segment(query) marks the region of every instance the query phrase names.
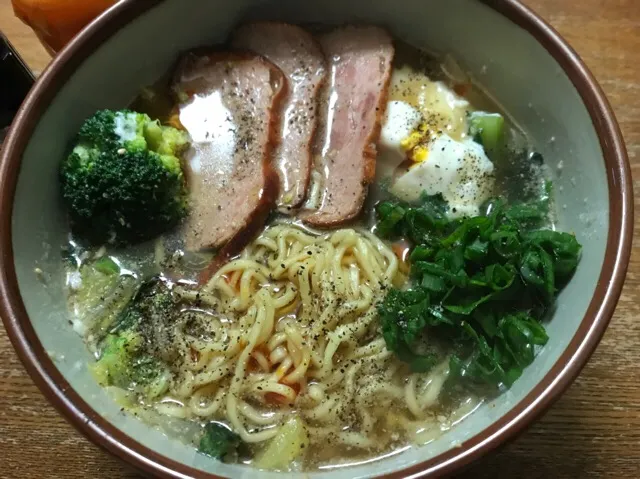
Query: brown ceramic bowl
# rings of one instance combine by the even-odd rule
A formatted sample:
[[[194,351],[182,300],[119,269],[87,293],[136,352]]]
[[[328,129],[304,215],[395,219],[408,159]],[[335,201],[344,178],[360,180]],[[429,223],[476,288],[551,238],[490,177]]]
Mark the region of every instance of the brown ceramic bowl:
[[[575,232],[584,247],[583,259],[574,278],[559,298],[557,312],[547,327],[551,340],[509,392],[490,402],[434,442],[373,463],[309,474],[312,478],[417,477],[434,477],[454,472],[517,435],[556,400],[580,372],[600,340],[613,313],[624,281],[632,241],[632,185],[624,144],[614,115],[598,84],[575,53],[550,26],[515,0],[453,0],[446,2],[418,0],[228,1],[137,0],[120,2],[91,24],[62,51],[38,80],[14,122],[3,150],[0,178],[0,309],[8,334],[31,376],[51,402],[84,434],[99,445],[142,470],[166,478],[231,476],[248,477],[253,472],[243,467],[218,463],[123,414],[87,374],[88,353],[68,322],[62,286],[62,262],[56,250],[64,242],[67,229],[58,196],[57,169],[70,141],[83,119],[101,107],[119,108],[127,104],[141,85],[149,84],[169,67],[182,49],[222,41],[235,23],[248,16],[308,22],[340,23],[356,21],[382,24],[410,43],[434,51],[452,53],[527,131],[553,170],[560,229]],[[33,272],[36,267],[45,272],[44,282]]]

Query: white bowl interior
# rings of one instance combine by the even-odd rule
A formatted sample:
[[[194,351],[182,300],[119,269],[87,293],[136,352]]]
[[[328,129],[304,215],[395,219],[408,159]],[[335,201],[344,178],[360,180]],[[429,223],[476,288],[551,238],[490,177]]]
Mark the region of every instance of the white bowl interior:
[[[576,332],[592,297],[603,261],[608,224],[608,190],[604,162],[595,129],[576,89],[555,60],[531,35],[485,5],[473,0],[428,1],[422,0],[386,0],[258,1],[249,0],[193,2],[167,0],[123,28],[94,52],[67,81],[39,121],[23,157],[13,215],[13,245],[19,285],[28,314],[45,349],[51,352],[60,371],[86,402],[118,428],[146,446],[174,460],[222,476],[247,477],[254,471],[241,466],[221,464],[119,412],[117,407],[89,376],[86,366],[89,355],[82,342],[69,325],[62,288],[62,264],[58,249],[65,239],[66,228],[58,194],[58,165],[81,122],[98,108],[126,106],[140,87],[153,81],[170,67],[180,52],[191,47],[221,42],[234,25],[248,16],[262,18],[325,23],[366,22],[384,25],[396,35],[415,45],[433,51],[452,53],[531,135],[554,174],[560,229],[575,232],[584,246],[583,259],[574,278],[559,298],[556,314],[548,326],[550,342],[510,391],[482,408],[435,442],[371,464],[356,465],[352,468],[314,473],[304,477],[365,478],[411,466],[449,449],[482,431],[523,399],[551,368]],[[35,266],[47,272],[45,285],[36,278]],[[564,168],[555,168],[561,160]]]

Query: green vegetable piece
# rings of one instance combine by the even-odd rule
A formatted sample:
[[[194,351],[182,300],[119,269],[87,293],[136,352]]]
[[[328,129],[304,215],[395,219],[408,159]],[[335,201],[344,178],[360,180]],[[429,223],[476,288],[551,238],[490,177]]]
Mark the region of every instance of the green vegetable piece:
[[[91,365],[91,370],[98,383],[103,386],[109,386],[114,385],[123,388],[127,388],[132,380],[132,370],[130,369],[131,357],[135,355],[141,348],[143,341],[142,337],[134,332],[129,331],[119,335],[112,334],[107,336],[102,345],[102,351],[100,357],[97,362]]]
[[[140,242],[156,236],[176,225],[187,213],[187,191],[180,158],[189,141],[186,133],[167,126],[162,126],[145,114],[124,110],[119,111],[101,110],[85,121],[78,134],[70,154],[62,162],[60,169],[62,197],[66,204],[74,232],[80,237],[92,244],[110,243],[123,245]]]
[[[175,317],[176,307],[170,292],[161,281],[154,279],[143,284],[113,322],[107,335],[100,345],[101,352],[98,361],[91,366],[91,371],[98,382],[104,386],[112,386],[135,391],[150,399],[160,396],[168,389],[171,374],[165,360],[171,346],[167,339],[163,339],[163,332],[166,332]]]
[[[520,267],[520,272],[524,281],[529,284],[535,286],[543,295],[544,299],[547,303],[551,302],[556,291],[555,286],[555,281],[554,264],[550,254],[540,247],[536,245],[532,245],[522,256]]]
[[[412,242],[413,249],[410,253],[412,288],[405,291],[390,289],[378,309],[380,325],[388,349],[409,365],[412,371],[427,371],[440,361],[442,356],[429,349],[423,338],[433,336],[448,342],[456,352],[450,356],[451,378],[456,378],[473,387],[486,388],[510,387],[535,358],[536,348],[546,344],[548,336],[541,322],[551,308],[559,291],[575,271],[580,259],[581,246],[573,235],[540,228],[548,219],[551,188],[548,184],[545,188],[548,195],[533,203],[508,205],[503,199],[495,198],[486,203],[484,216],[448,221],[432,198],[425,198],[426,203],[412,205],[390,201],[378,205],[378,217],[387,224],[384,230],[392,237],[404,237]]]
[[[525,314],[518,315],[509,315],[500,320],[499,327],[501,337],[504,342],[505,347],[509,352],[516,363],[521,367],[525,367],[533,362],[535,356],[534,345],[543,345],[547,343],[548,337],[543,327],[535,320]]]
[[[476,238],[473,242],[465,247],[464,254],[465,259],[478,263],[481,263],[486,257],[488,255],[489,249],[488,250],[489,245],[488,241],[481,240],[480,238]]]
[[[499,330],[495,315],[491,312],[481,311],[477,311],[474,315],[474,319],[480,326],[484,332],[484,335],[490,338],[494,338],[498,334]]]
[[[204,429],[204,433],[199,442],[198,450],[203,453],[220,460],[237,450],[241,443],[240,437],[225,425],[217,422],[209,422]]]
[[[448,206],[442,195],[429,196],[423,195],[418,206],[413,207],[408,204],[388,201],[379,203],[376,208],[379,221],[376,226],[376,233],[382,237],[391,238],[404,236],[418,244],[428,243],[433,237],[433,233],[439,230],[449,222],[445,219]]]
[[[420,261],[413,264],[411,270],[413,275],[419,274],[424,275],[426,274],[441,278],[445,284],[456,286],[462,288],[466,287],[468,285],[469,279],[465,271],[461,268],[451,268],[450,265],[445,265],[438,263],[432,263]],[[447,251],[447,256],[449,259],[448,252]]]
[[[98,271],[102,273],[107,275],[118,274],[120,273],[120,268],[114,260],[107,256],[103,256],[97,260],[94,264],[94,268]]]
[[[119,334],[109,334],[103,342],[101,355],[97,362],[90,365],[90,371],[98,383],[103,387],[114,386],[127,390],[137,390],[150,399],[157,397],[164,393],[168,388],[169,374],[165,365],[144,351],[144,339],[140,334],[133,331],[126,331]]]
[[[508,263],[504,266],[498,263],[494,263],[486,267],[484,272],[487,284],[490,287],[495,291],[502,291],[510,287],[514,282],[516,275],[516,271],[512,264]]]
[[[384,202],[377,205],[377,210],[380,220],[376,226],[376,231],[380,236],[387,237],[392,237],[397,234],[401,234],[401,232],[395,230],[397,226],[404,218],[405,210],[402,206],[388,202]]]
[[[531,231],[525,235],[525,239],[531,243],[538,245],[550,254],[554,259],[554,263],[555,273],[558,279],[568,279],[574,272],[577,267],[580,257],[582,247],[573,235],[567,233],[549,230]]]
[[[79,271],[80,275],[80,284],[70,297],[74,309],[79,317],[86,317],[106,299],[116,287],[118,282],[118,277],[109,273],[105,273],[99,270],[92,265],[88,264],[81,266]]]
[[[489,301],[495,296],[493,292],[474,301],[459,305],[450,304],[443,307],[450,312],[462,315],[470,315],[477,308],[481,305]]]
[[[169,290],[162,281],[157,278],[153,278],[140,285],[140,286],[132,299],[122,311],[115,322],[111,332],[115,333],[129,329],[139,329],[151,336],[154,329],[162,329],[163,325],[172,323],[176,313],[176,304]]]
[[[400,291],[393,288],[378,309],[382,326],[382,333],[389,350],[395,352],[400,359],[410,364],[413,371],[418,372],[426,372],[437,364],[437,357],[433,354],[417,354],[410,348],[428,322],[439,323],[441,319],[430,313],[428,294],[424,291],[418,290]]]
[[[447,290],[447,285],[446,281],[442,278],[432,274],[424,273],[422,276],[421,285],[425,290],[435,292],[443,292]]]
[[[491,348],[484,336],[477,333],[469,323],[463,323],[461,331],[475,346],[473,353],[465,360],[456,355],[452,356],[450,363],[451,370],[454,376],[461,377],[476,383],[495,385],[502,384],[507,380],[507,375],[501,364],[499,358]]]
[[[504,134],[504,119],[502,115],[496,113],[474,112],[469,116],[469,123],[470,135],[480,143],[487,150],[494,150],[499,146]]]
[[[112,324],[124,308],[134,294],[136,286],[136,280],[130,276],[119,276],[119,267],[116,272],[111,264],[111,260],[106,261],[104,257],[93,263],[86,263],[79,267],[80,282],[69,296],[70,308],[78,317],[83,319],[96,338],[100,340],[106,335]],[[71,270],[76,275],[78,271],[74,266]]]
[[[418,333],[423,329],[426,324],[426,319],[423,313],[429,305],[428,293],[418,290],[400,291],[393,288],[379,307],[379,313],[382,319],[382,333],[390,350],[397,351],[410,344],[415,340]]]
[[[435,249],[420,245],[414,248],[409,257],[410,261],[414,262],[417,261],[428,261],[433,255]]]
[[[490,239],[491,245],[496,253],[504,259],[508,260],[517,257],[521,250],[520,240],[517,231],[502,229],[491,234]]]

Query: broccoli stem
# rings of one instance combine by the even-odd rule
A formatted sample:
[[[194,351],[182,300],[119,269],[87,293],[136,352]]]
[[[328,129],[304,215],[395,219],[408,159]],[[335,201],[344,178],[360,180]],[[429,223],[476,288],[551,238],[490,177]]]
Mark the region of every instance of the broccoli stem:
[[[495,150],[499,145],[503,137],[504,129],[504,119],[502,115],[496,113],[474,112],[470,117],[469,123],[470,125],[470,132],[474,139],[479,139],[481,143],[486,150]]]

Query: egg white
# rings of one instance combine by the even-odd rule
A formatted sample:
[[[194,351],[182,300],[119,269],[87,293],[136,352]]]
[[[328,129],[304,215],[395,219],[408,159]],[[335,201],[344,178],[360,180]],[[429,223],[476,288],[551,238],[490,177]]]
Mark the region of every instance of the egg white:
[[[428,146],[429,153],[426,160],[417,164],[396,179],[390,190],[392,194],[405,201],[412,202],[418,200],[424,191],[428,195],[442,194],[449,206],[449,216],[453,218],[478,215],[481,204],[489,198],[493,192],[494,182],[493,172],[495,168],[480,145],[468,138],[458,142],[444,133]]]
[[[406,153],[401,147],[401,141],[408,136],[418,127],[422,120],[422,115],[418,110],[407,103],[402,101],[390,101],[387,105],[386,111],[380,134],[379,146],[376,170],[378,179],[388,178],[406,158]]]
[[[432,129],[443,131],[455,140],[459,140],[465,137],[468,129],[467,118],[467,112],[470,107],[469,102],[464,98],[458,95],[442,81],[433,81],[423,72],[414,69],[408,66],[404,66],[395,69],[392,75],[389,93],[389,100],[405,102],[419,111]]]
[[[470,107],[468,101],[458,95],[444,83],[431,81],[425,74],[406,66],[394,71],[391,82],[390,97],[381,131],[376,175],[378,180],[395,177],[389,191],[402,200],[413,202],[418,200],[423,193],[430,195],[441,194],[448,203],[450,218],[479,215],[479,206],[492,195],[494,185],[493,166],[482,147],[467,136],[467,113]],[[407,159],[418,161],[417,155],[408,155],[401,143],[415,132],[422,123],[426,124],[428,131],[420,144],[428,149],[425,161],[416,162],[408,170],[399,174],[398,167]]]

